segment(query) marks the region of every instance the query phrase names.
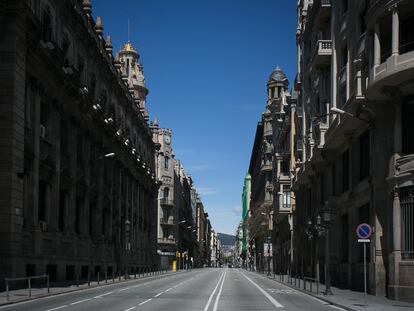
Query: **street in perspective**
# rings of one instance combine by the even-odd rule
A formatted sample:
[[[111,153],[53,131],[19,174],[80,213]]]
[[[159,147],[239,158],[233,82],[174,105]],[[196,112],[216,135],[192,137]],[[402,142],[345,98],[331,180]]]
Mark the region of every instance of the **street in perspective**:
[[[175,0],[132,0],[106,1],[82,0],[0,0],[0,310],[52,311],[57,310],[186,310],[190,311],[319,310],[414,310],[414,112],[414,0]]]

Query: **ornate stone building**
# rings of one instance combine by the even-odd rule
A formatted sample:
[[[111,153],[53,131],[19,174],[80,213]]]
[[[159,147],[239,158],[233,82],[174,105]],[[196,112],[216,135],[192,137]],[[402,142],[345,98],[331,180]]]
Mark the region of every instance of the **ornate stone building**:
[[[156,265],[156,203],[157,185],[155,177],[154,154],[155,150],[145,108],[146,90],[138,54],[128,42],[114,59],[110,37],[104,40],[102,18],[92,19],[90,1],[70,0],[58,1],[36,0],[5,0],[0,3],[0,17],[2,28],[0,35],[1,78],[0,141],[0,283],[6,278],[49,273],[51,281],[93,277],[98,273],[111,275],[150,267]]]
[[[159,129],[157,120],[153,127],[153,134],[154,142],[160,146],[159,150],[156,154],[157,177],[162,183],[158,193],[158,210],[157,214],[158,228],[158,249],[157,251],[160,256],[160,264],[163,269],[171,269],[172,261],[176,259],[176,254],[178,241],[177,237],[178,229],[178,213],[174,187],[175,183],[175,172],[174,168],[176,162],[172,147],[172,132],[168,129]]]
[[[414,174],[414,131],[412,119],[414,112],[413,92],[414,88],[414,2],[407,0],[344,0],[340,1],[320,0],[311,1],[298,0],[298,73],[295,86],[299,92],[298,104],[303,105],[302,132],[302,159],[296,163],[297,169],[293,182],[293,188],[297,195],[296,217],[298,249],[302,250],[295,259],[297,273],[318,278],[325,283],[331,279],[333,285],[356,290],[363,290],[363,257],[362,246],[357,241],[355,230],[359,223],[368,223],[374,228],[368,253],[369,293],[377,295],[385,295],[393,299],[414,300],[414,269]]]

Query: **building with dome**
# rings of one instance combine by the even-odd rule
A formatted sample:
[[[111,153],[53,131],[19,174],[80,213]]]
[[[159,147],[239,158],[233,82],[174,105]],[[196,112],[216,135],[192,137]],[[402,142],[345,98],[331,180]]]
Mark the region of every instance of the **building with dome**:
[[[6,0],[0,3],[0,19],[5,30],[0,33],[0,70],[5,78],[0,81],[2,108],[0,112],[1,126],[0,173],[0,287],[6,278],[48,274],[51,281],[70,281],[117,275],[122,275],[157,268],[156,239],[156,204],[158,185],[155,174],[155,150],[146,107],[147,90],[138,52],[129,41],[114,57],[111,37],[103,38],[103,20],[98,16],[95,21],[91,15],[92,8],[90,0],[57,1],[41,0],[36,1]]]
[[[284,72],[277,66],[270,75],[267,84],[267,96],[265,109],[257,126],[249,168],[249,172],[251,179],[251,190],[249,214],[247,224],[249,235],[250,264],[259,270],[270,272],[280,268],[276,265],[275,254],[279,254],[279,250],[272,248],[278,238],[279,230],[284,230],[281,224],[287,218],[283,216],[290,213],[291,207],[286,205],[290,200],[290,191],[287,190],[290,185],[290,138],[283,126],[288,124],[289,118],[288,102],[290,97],[288,90],[288,80]],[[285,201],[282,194],[284,190],[287,197]]]

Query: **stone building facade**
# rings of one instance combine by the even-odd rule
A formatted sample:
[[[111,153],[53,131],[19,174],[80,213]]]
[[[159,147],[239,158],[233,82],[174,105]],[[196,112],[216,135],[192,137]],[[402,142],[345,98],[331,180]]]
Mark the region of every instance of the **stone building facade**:
[[[146,90],[138,54],[128,42],[114,58],[110,38],[104,39],[102,18],[92,19],[90,1],[5,0],[0,3],[0,17],[2,28],[0,35],[0,89],[0,128],[0,283],[6,278],[49,273],[51,281],[93,277],[99,273],[109,275],[153,267],[156,262],[156,203],[157,185],[155,177],[154,146],[145,108]]]
[[[414,156],[414,130],[411,118],[414,114],[413,92],[414,88],[414,5],[413,1],[349,0],[336,1],[324,0],[299,0],[297,41],[298,51],[298,73],[295,86],[299,93],[298,103],[303,107],[301,153],[297,158],[293,188],[297,196],[295,231],[298,243],[295,247],[302,250],[295,258],[295,269],[297,273],[318,278],[324,283],[329,275],[333,285],[356,290],[363,290],[363,265],[362,246],[357,241],[355,230],[359,223],[368,223],[374,228],[368,253],[368,268],[369,292],[375,295],[385,295],[391,299],[413,300],[414,294],[414,233]]]
[[[153,126],[153,139],[155,143],[159,145],[159,149],[156,153],[157,178],[162,182],[158,192],[158,210],[157,214],[158,230],[157,237],[158,247],[157,251],[160,256],[160,264],[162,269],[171,269],[172,261],[176,259],[176,255],[178,239],[177,240],[178,220],[178,214],[177,205],[175,201],[174,181],[175,175],[175,156],[172,147],[172,131],[168,129],[159,129],[157,120]]]

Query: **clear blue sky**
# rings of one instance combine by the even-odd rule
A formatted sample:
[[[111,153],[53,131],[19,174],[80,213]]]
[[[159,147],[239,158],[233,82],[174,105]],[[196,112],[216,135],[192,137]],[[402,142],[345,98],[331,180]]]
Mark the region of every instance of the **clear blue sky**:
[[[102,16],[105,34],[110,34],[115,51],[128,40],[128,18],[130,18],[131,42],[140,53],[147,85],[149,89],[148,108],[151,119],[158,118],[161,127],[173,129],[173,146],[176,154],[194,180],[214,229],[219,232],[234,234],[237,225],[241,218],[241,196],[243,180],[248,168],[256,126],[265,107],[266,83],[271,72],[278,65],[283,69],[292,83],[296,69],[296,51],[295,42],[296,20],[296,0],[120,0],[116,1],[93,1],[93,16]]]

